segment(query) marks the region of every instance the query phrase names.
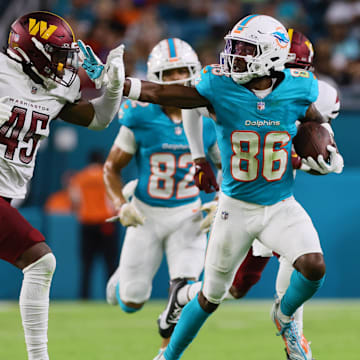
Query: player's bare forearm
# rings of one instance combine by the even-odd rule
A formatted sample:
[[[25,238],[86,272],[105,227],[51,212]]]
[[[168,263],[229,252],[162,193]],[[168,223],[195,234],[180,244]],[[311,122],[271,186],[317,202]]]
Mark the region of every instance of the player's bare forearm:
[[[196,88],[179,85],[163,85],[141,80],[141,94],[139,99],[140,101],[153,103],[165,106],[172,106],[182,108],[191,108],[209,106],[210,104],[208,100],[199,94]],[[128,95],[130,87],[130,81],[127,79],[124,86],[124,96]]]
[[[300,119],[298,119],[302,122],[306,122],[311,121],[319,123],[323,123],[326,122],[324,118],[316,108],[314,104],[311,104],[307,110],[307,111],[304,118]]]
[[[70,123],[81,126],[88,127],[94,117],[94,109],[93,105],[89,102],[85,100],[81,100],[79,103],[73,104],[68,103],[64,106],[62,110],[59,114],[59,117],[63,120]]]
[[[124,197],[122,192],[123,184],[120,175],[122,169],[131,161],[132,155],[125,152],[116,146],[114,145],[111,150],[108,156],[104,165],[104,181],[107,193],[110,199],[113,203],[116,209],[120,208],[122,204],[126,203],[126,199]]]

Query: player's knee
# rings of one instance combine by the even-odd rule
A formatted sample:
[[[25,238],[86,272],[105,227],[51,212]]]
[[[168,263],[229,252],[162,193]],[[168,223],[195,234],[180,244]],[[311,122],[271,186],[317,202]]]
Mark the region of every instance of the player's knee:
[[[134,313],[140,310],[144,304],[142,302],[141,304],[128,302],[122,301],[120,298],[119,301],[119,305],[122,310],[126,313]]]
[[[326,270],[324,259],[322,259],[312,264],[311,275],[309,278],[311,280],[319,280],[323,278],[325,274]]]
[[[217,304],[213,303],[206,299],[206,298],[202,292],[203,291],[200,291],[198,296],[198,300],[201,307],[205,312],[210,313],[214,312],[217,308],[219,304]]]
[[[22,270],[26,278],[32,278],[35,282],[39,283],[42,282],[44,286],[46,282],[50,284],[52,279],[54,272],[56,268],[56,261],[55,257],[52,253],[48,253],[39,259]]]
[[[123,284],[120,279],[120,298],[124,304],[130,304],[131,307],[136,307],[131,304],[137,304],[142,306],[148,299],[150,295],[151,290],[148,285],[144,282],[136,281],[131,282],[127,284]]]
[[[321,279],[325,276],[326,268],[324,258],[322,254],[318,253],[312,253],[310,254],[306,254],[298,258],[294,263],[294,267],[303,274],[305,278],[309,280],[316,281]]]

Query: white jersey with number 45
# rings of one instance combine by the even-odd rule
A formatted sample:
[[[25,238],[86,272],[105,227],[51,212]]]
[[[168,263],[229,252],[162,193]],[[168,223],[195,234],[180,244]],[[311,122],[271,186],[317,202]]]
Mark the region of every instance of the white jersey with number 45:
[[[26,193],[26,185],[32,177],[35,164],[35,160],[40,141],[49,135],[49,123],[56,117],[67,102],[73,103],[80,99],[80,81],[78,76],[70,88],[60,85],[49,91],[34,82],[23,72],[21,64],[0,53],[0,98],[7,97],[5,103],[12,106],[12,114],[9,120],[0,127],[0,196],[11,198],[24,198]]]

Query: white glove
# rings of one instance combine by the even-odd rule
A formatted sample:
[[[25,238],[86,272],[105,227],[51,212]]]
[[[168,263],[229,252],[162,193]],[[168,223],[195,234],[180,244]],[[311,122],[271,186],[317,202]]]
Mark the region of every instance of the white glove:
[[[11,113],[12,108],[11,106],[4,103],[10,98],[7,96],[4,97],[0,98],[0,126],[1,126],[11,118],[12,112]]]
[[[207,213],[205,218],[201,221],[200,226],[201,231],[205,233],[207,233],[209,230],[215,215],[217,207],[217,201],[212,201],[203,204],[200,209],[201,211],[205,211]]]
[[[143,225],[145,220],[145,218],[135,207],[132,203],[126,203],[121,206],[121,207],[118,214],[119,220],[123,226],[133,226],[135,227],[139,225]]]
[[[299,170],[306,172],[310,171],[311,170],[310,166],[303,162],[303,160],[304,160],[306,159],[302,159],[302,160]]]
[[[329,163],[325,161],[322,155],[318,155],[317,163],[311,156],[306,159],[302,159],[302,163],[306,166],[310,167],[311,170],[314,170],[322,174],[335,173],[339,174],[343,171],[344,162],[343,157],[339,154],[334,146],[328,145],[327,149],[330,153]]]
[[[114,49],[110,51],[107,60],[105,67],[107,78],[107,86],[108,90],[109,90],[115,94],[122,94],[125,80],[125,72],[123,58],[124,49],[124,45],[122,44]]]

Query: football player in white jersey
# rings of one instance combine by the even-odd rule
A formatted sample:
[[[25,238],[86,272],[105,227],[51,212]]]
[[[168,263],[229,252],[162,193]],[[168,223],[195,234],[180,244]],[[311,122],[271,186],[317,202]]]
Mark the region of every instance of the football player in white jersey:
[[[200,230],[202,218],[200,210],[199,190],[193,182],[193,166],[186,137],[182,126],[181,109],[174,107],[163,107],[159,105],[128,100],[122,105],[118,115],[121,126],[104,166],[104,178],[108,194],[117,210],[119,222],[127,228],[118,268],[108,282],[106,292],[107,302],[112,305],[119,305],[124,312],[129,313],[139,311],[150,297],[153,279],[165,253],[167,259],[171,290],[178,288],[189,282],[197,280],[203,268],[206,242],[206,234]],[[171,84],[190,85],[199,74],[200,63],[196,54],[189,44],[177,38],[161,40],[150,53],[147,65],[148,69],[147,78],[159,84]],[[138,179],[132,200],[129,203],[124,195],[120,171],[135,157],[138,173]],[[212,119],[204,118],[204,143],[208,153],[214,163],[220,163],[214,125]],[[173,328],[171,327],[159,332],[163,339],[161,348],[165,348]]]
[[[255,240],[249,252],[239,268],[236,274],[227,298],[231,299],[236,299],[243,298],[254,285],[260,280],[262,272],[273,254],[272,251],[263,246],[258,240]],[[291,44],[289,54],[289,60],[285,66],[288,68],[298,68],[313,71],[313,60],[314,54],[313,47],[308,38],[301,33],[290,28],[288,31]],[[329,122],[333,119],[337,117],[340,107],[339,97],[335,88],[324,81],[319,80],[319,95],[315,103],[316,107],[323,116],[325,121]],[[170,309],[175,310],[179,313],[179,309],[192,299],[193,296],[201,289],[198,283],[186,284],[181,288],[177,288],[177,292],[170,299],[174,304],[169,305],[161,315],[164,319],[159,325],[166,324],[166,319],[175,317],[169,313]],[[291,263],[282,255],[279,259],[279,269],[276,284],[276,292],[279,299],[283,296],[289,284],[291,275],[294,269]],[[297,327],[302,335],[302,340],[304,345],[308,343],[303,334],[303,305],[294,314]],[[301,159],[293,152],[292,157],[294,169],[308,170],[308,166],[301,166]],[[216,210],[216,202],[212,202],[208,205],[210,211],[207,217],[213,217]],[[190,150],[195,153],[194,160],[203,154],[196,153],[196,149],[192,149],[192,143],[190,143]],[[290,359],[286,349],[285,349],[287,358]],[[208,220],[208,231],[211,223]],[[170,325],[173,326],[174,320]]]
[[[30,224],[11,204],[11,200],[24,198],[27,184],[33,175],[36,155],[41,140],[49,135],[49,126],[51,121],[58,117],[67,122],[98,130],[105,128],[112,120],[120,105],[124,80],[123,55],[123,47],[115,48],[110,55],[106,64],[107,76],[107,86],[102,96],[89,102],[81,99],[80,80],[77,75],[79,50],[72,30],[65,20],[55,14],[40,11],[27,14],[15,20],[11,26],[6,52],[0,54],[0,220],[1,227],[0,244],[0,258],[21,269],[24,275],[19,302],[28,356],[28,360],[48,360],[47,339],[49,296],[50,285],[56,264],[55,258],[41,233]],[[85,60],[85,64],[90,61],[90,54]]]

